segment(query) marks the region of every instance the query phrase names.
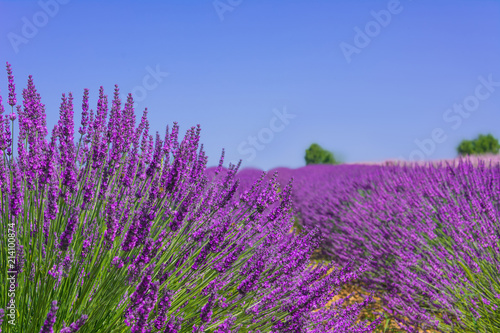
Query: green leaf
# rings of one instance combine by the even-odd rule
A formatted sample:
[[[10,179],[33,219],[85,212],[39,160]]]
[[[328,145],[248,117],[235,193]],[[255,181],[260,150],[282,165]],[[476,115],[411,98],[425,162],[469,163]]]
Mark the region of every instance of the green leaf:
[[[467,275],[468,275],[470,281],[475,282],[475,280],[472,274],[468,268],[468,267],[464,266],[466,265],[464,264],[460,261],[458,261],[458,264],[463,268]]]

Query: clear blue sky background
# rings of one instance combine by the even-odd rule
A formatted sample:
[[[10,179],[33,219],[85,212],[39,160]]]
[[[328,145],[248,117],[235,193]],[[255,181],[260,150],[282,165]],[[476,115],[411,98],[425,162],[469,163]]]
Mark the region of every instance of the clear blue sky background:
[[[389,23],[377,30],[372,13],[387,9],[391,1],[272,0],[170,1],[64,1],[55,13],[44,14],[43,4],[54,1],[0,1],[0,63],[12,63],[19,94],[26,85],[28,75],[32,74],[46,108],[49,133],[57,121],[61,93],[73,92],[76,103],[75,121],[79,126],[83,88],[90,88],[91,106],[95,110],[99,86],[103,86],[111,100],[115,83],[119,85],[123,100],[132,90],[138,98],[141,91],[148,93],[138,104],[136,115],[139,121],[143,108],[148,107],[152,135],[158,130],[163,139],[166,124],[179,121],[183,133],[191,125],[202,124],[202,140],[209,155],[209,166],[217,163],[221,149],[225,148],[230,160],[243,159],[243,166],[268,169],[280,166],[299,167],[304,165],[304,151],[313,141],[334,152],[348,162],[377,161],[396,158],[429,159],[452,158],[461,139],[474,137],[480,133],[491,133],[500,138],[500,86],[478,89],[482,98],[474,111],[461,115],[448,110],[456,103],[473,103],[480,76],[500,83],[500,1],[470,0],[433,1],[429,0],[401,0]],[[356,27],[363,31],[367,28],[372,36],[368,45],[359,44],[349,63],[340,45],[356,47]],[[148,75],[148,69],[157,68],[169,74],[157,84]],[[6,107],[7,80],[5,72],[0,77],[0,90]],[[273,117],[285,111],[293,116],[285,126]],[[440,129],[439,142],[430,143],[432,132]],[[253,147],[249,136],[255,137],[257,149]],[[29,30],[30,24],[38,24],[37,31]],[[415,140],[427,142],[420,149]],[[151,90],[144,90],[144,79]]]

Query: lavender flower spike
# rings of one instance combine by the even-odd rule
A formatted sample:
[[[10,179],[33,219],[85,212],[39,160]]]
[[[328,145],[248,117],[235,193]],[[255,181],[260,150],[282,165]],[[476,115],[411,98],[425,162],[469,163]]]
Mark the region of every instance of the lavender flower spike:
[[[13,79],[14,79],[12,73],[11,65],[7,62],[6,65],[8,76],[8,88],[9,92],[8,103],[11,107],[15,106],[17,102],[16,98],[15,89],[15,85]]]
[[[80,319],[79,319],[75,322],[71,324],[67,327],[65,327],[58,333],[74,333],[79,331],[79,330],[85,323],[88,318],[88,316],[86,315],[82,315]]]
[[[54,333],[53,327],[55,323],[56,319],[56,314],[58,309],[56,300],[53,300],[51,308],[47,316],[47,318],[43,326],[40,331],[40,333]]]

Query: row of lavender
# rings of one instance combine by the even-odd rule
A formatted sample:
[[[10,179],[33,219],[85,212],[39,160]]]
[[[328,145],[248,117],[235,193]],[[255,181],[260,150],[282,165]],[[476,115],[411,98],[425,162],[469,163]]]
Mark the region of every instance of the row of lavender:
[[[280,182],[284,184],[293,176],[294,180],[293,199],[297,217],[304,228],[309,231],[318,226],[324,236],[323,251],[339,266],[353,259],[369,259],[368,272],[360,277],[359,283],[366,288],[379,291],[386,309],[399,321],[401,328],[409,332],[429,328],[457,332],[500,332],[500,312],[496,310],[500,304],[500,227],[498,220],[500,209],[500,165],[476,158],[458,160],[453,163],[442,163],[391,165],[315,165],[293,170],[280,168]],[[257,174],[258,170],[244,170],[238,175],[247,186]]]
[[[309,258],[321,240],[317,229],[298,236],[289,232],[292,226],[291,185],[278,186],[277,179],[259,179],[239,190],[236,165],[221,173],[223,161],[208,177],[205,173],[207,158],[200,142],[200,128],[192,127],[180,141],[178,124],[167,130],[163,140],[150,136],[146,109],[137,128],[131,93],[123,107],[117,86],[109,110],[108,99],[101,86],[96,112],[89,110],[88,89],[84,91],[79,142],[74,144],[73,96],[63,94],[58,122],[47,142],[45,107],[31,77],[22,93],[22,104],[18,104],[11,69],[7,63],[10,114],[6,115],[0,96],[0,191],[1,203],[0,244],[0,331],[13,332],[69,333],[74,332],[166,332],[205,332],[218,333],[241,332],[372,332],[382,318],[371,324],[364,322],[356,323],[359,312],[371,299],[345,308],[340,301],[327,309],[323,307],[343,285],[358,278],[368,268],[359,262],[346,264],[341,270],[332,270],[333,264],[311,267]],[[14,127],[17,118],[19,127],[17,145],[18,159],[13,159]],[[108,110],[111,117],[106,126]]]

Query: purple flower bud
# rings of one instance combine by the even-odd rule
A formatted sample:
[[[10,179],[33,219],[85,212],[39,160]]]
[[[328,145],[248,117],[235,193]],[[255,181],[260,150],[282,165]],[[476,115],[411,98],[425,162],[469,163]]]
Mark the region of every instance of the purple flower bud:
[[[0,187],[3,193],[7,193],[6,194],[10,192],[10,184],[6,171],[6,169],[3,158],[3,153],[0,153]]]
[[[69,327],[65,327],[58,333],[74,333],[79,331],[80,329],[85,323],[88,318],[88,316],[86,315],[82,315],[77,321],[71,324],[70,325]]]
[[[22,185],[21,172],[18,166],[14,161],[13,166],[13,183],[11,191],[10,201],[10,205],[9,207],[11,212],[13,216],[18,216],[23,209],[24,196],[23,191]]]
[[[200,317],[202,322],[207,323],[211,322],[212,310],[214,304],[215,296],[213,295],[211,295],[208,300],[206,304],[202,307]]]
[[[163,333],[179,333],[181,328],[182,318],[176,318],[176,317],[172,315],[169,320]]]
[[[51,307],[51,308],[48,314],[45,322],[43,326],[40,331],[40,333],[54,333],[53,327],[55,323],[56,319],[56,314],[58,309],[57,305],[57,301],[53,301]]]
[[[118,204],[116,201],[116,193],[110,197],[106,211],[106,219],[107,229],[105,232],[105,237],[107,244],[111,247],[115,239],[117,229],[118,225],[118,212],[117,208]]]
[[[231,333],[231,329],[233,324],[237,317],[231,316],[225,320],[222,325],[218,326],[214,333]]]
[[[17,102],[16,98],[15,89],[14,78],[12,74],[11,65],[7,62],[6,64],[8,76],[8,86],[9,94],[8,103],[11,107],[15,106]]]
[[[159,330],[163,328],[166,318],[166,314],[171,305],[172,295],[173,297],[173,291],[166,290],[165,294],[160,300],[160,302],[158,308],[159,312],[157,317],[154,322],[155,328]]]
[[[89,112],[88,114],[89,106],[88,100],[89,94],[89,89],[85,88],[84,90],[84,94],[82,104],[82,115],[81,126],[79,129],[79,133],[84,136],[87,132],[87,128],[89,119]]]
[[[0,309],[0,333],[1,333],[1,328],[4,318],[5,313],[4,309]]]
[[[68,221],[66,228],[63,232],[60,237],[60,247],[59,247],[62,251],[66,251],[68,248],[73,238],[73,235],[79,221],[78,214],[78,208],[74,208]]]

